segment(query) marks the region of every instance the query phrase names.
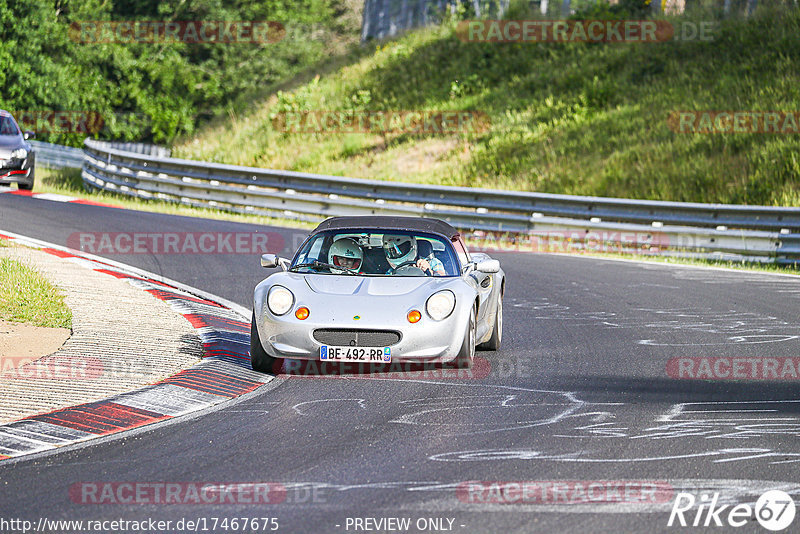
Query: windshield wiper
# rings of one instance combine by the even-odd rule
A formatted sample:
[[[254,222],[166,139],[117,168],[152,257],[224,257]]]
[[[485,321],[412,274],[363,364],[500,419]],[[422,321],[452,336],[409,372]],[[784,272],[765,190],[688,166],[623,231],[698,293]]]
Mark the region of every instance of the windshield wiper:
[[[293,272],[297,269],[304,268],[311,268],[317,270],[324,268],[341,270],[349,274],[358,275],[356,271],[339,266],[337,266],[315,260],[316,261],[305,263],[299,264],[292,267],[289,270]]]

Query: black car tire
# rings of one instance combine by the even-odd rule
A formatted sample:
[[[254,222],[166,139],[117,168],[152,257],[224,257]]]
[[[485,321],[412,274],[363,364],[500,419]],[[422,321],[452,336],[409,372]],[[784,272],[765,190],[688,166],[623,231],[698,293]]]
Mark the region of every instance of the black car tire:
[[[35,169],[32,165],[30,168],[30,175],[29,173],[30,180],[30,184],[24,184],[20,182],[17,183],[19,189],[29,191],[33,189],[35,181]]]
[[[499,349],[501,344],[502,338],[503,318],[502,313],[502,294],[498,297],[497,310],[497,314],[496,312],[491,338],[478,346],[479,349],[484,350],[490,350],[495,351]]]
[[[476,329],[476,311],[474,306],[471,311],[469,323],[462,346],[455,361],[456,367],[464,369],[472,367],[474,360],[476,345],[475,347]]]
[[[253,314],[251,321],[250,351],[251,359],[252,370],[263,373],[268,373],[273,372],[279,359],[269,355],[264,350],[260,340],[257,327],[255,314]]]

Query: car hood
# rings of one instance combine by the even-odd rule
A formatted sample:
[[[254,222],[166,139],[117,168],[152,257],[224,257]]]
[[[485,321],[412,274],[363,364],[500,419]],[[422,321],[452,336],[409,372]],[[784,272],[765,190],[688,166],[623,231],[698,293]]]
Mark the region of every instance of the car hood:
[[[0,135],[0,158],[5,159],[9,158],[13,151],[19,148],[25,148],[25,144],[21,135]]]
[[[357,295],[388,296],[409,294],[424,286],[436,281],[434,278],[422,277],[360,277],[348,275],[337,276],[333,275],[306,275],[305,280],[309,288],[314,292],[319,294],[340,295]]]

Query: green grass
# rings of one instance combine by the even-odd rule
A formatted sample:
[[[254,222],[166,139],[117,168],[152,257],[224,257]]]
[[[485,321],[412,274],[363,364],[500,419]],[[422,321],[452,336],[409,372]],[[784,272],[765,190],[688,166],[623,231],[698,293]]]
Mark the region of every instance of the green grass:
[[[800,100],[800,10],[764,9],[750,19],[734,18],[721,22],[713,40],[636,44],[556,44],[470,43],[459,40],[453,24],[415,31],[397,39],[369,46],[372,52],[344,63],[340,68],[253,103],[248,112],[219,121],[175,146],[176,156],[210,161],[377,179],[558,193],[662,200],[800,206],[800,135],[762,134],[678,134],[666,124],[671,112],[681,110],[799,110]],[[492,118],[490,131],[451,135],[367,134],[361,133],[293,134],[276,131],[271,119],[278,112],[294,110],[473,110],[486,112]],[[707,20],[708,15],[686,16],[671,22]],[[530,18],[530,13],[515,12],[514,18]]]
[[[0,258],[0,319],[13,322],[24,322],[34,326],[67,328],[71,328],[72,320],[71,312],[64,303],[64,299],[57,288],[38,272],[25,264],[9,258]],[[7,247],[8,243],[0,239],[0,246]]]

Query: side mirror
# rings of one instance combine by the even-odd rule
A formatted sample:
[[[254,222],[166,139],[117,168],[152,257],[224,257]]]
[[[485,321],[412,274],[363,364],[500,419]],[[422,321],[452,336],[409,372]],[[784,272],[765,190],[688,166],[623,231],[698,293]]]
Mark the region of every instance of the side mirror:
[[[36,136],[35,132],[31,131],[25,131],[23,134],[23,138],[26,140],[34,138]]]
[[[265,268],[274,268],[280,266],[285,270],[285,266],[286,260],[277,256],[276,254],[262,254],[261,259],[261,266]]]
[[[490,274],[496,273],[500,271],[500,264],[498,260],[492,259],[486,259],[488,260],[483,260],[477,263],[476,270],[483,273]]]

